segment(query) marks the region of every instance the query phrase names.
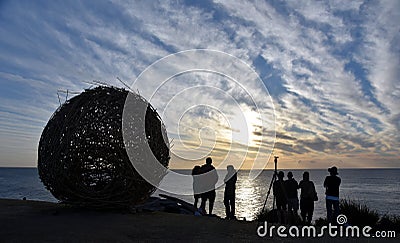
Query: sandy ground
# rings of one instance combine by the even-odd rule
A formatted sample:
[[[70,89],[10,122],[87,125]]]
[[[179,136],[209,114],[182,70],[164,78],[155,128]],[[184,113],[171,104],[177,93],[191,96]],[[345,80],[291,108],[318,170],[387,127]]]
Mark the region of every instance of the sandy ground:
[[[226,220],[215,218],[163,213],[139,213],[135,214],[112,212],[103,212],[69,208],[59,204],[44,202],[0,199],[0,242],[124,242],[173,241],[190,242],[195,241],[228,242],[238,241],[245,242],[265,241],[272,242],[291,242],[295,241],[308,242],[358,242],[362,239],[338,239],[326,237],[317,239],[294,239],[259,237],[256,232],[257,222],[247,222]],[[382,240],[372,239],[364,239],[363,242],[382,242]]]

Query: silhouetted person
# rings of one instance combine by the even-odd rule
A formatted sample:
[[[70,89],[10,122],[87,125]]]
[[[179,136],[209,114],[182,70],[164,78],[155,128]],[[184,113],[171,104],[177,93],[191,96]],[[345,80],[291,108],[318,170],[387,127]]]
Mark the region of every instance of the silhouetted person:
[[[277,209],[280,210],[286,210],[287,198],[284,182],[283,177],[284,179],[284,172],[280,171],[279,172],[277,176],[278,176],[278,180],[275,181],[273,185],[273,195],[275,196]]]
[[[318,200],[317,196],[317,192],[316,192],[314,183],[313,182],[309,180],[309,171],[308,173],[307,171],[303,173],[303,180],[299,182],[299,187],[301,190],[300,201],[300,205],[301,215],[304,223],[311,224],[314,208],[314,201]]]
[[[197,176],[198,174],[199,176],[201,167],[197,165],[192,169],[193,183],[194,201],[194,206],[197,210],[198,206],[197,208],[198,201],[201,197],[200,188],[200,183],[199,179],[201,179]]]
[[[235,193],[237,177],[237,173],[232,165],[228,165],[227,168],[227,175],[226,175],[224,180],[225,184],[224,199],[224,203],[226,211],[226,218],[229,219],[235,219]]]
[[[292,172],[288,172],[287,176],[288,178],[289,179],[285,181],[285,187],[287,195],[288,211],[292,213],[293,214],[297,214],[297,213],[299,206],[298,196],[297,192],[298,188],[298,184],[296,180],[293,177],[293,176]]]
[[[201,201],[201,207],[205,212],[205,209],[206,201],[209,200],[209,215],[213,214],[212,213],[213,208],[216,195],[215,188],[215,186],[218,180],[218,175],[215,168],[212,164],[212,160],[209,156],[206,160],[206,164],[203,165],[200,170],[202,178],[201,181],[202,184],[201,187],[206,190],[202,191],[206,191],[201,194],[202,203]]]
[[[324,182],[324,186],[326,189],[326,200],[327,218],[328,222],[335,223],[336,223],[336,218],[339,214],[339,187],[341,183],[341,179],[338,176],[337,167],[334,166],[328,169],[330,175],[326,177]],[[334,211],[332,214],[332,207]]]
[[[286,216],[287,196],[285,188],[285,183],[283,179],[284,178],[284,174],[281,170],[277,175],[278,179],[274,182],[273,187],[273,193],[275,197],[277,209],[277,214],[278,222],[281,223],[286,223]]]

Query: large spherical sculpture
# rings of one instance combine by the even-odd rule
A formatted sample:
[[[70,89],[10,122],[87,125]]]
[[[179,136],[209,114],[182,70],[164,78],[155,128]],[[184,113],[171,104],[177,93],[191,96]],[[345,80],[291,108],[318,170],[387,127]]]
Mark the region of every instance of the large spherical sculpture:
[[[98,87],[90,89],[71,99],[64,104],[53,114],[45,128],[40,139],[38,151],[38,169],[40,178],[48,190],[60,201],[71,204],[93,207],[122,207],[143,202],[155,191],[155,187],[142,178],[133,165],[126,151],[126,144],[135,144],[136,141],[123,141],[123,129],[135,129],[135,122],[127,122],[122,126],[124,106],[128,94],[127,90],[111,87]],[[144,99],[140,95],[129,93],[134,99],[135,105],[145,107],[145,118],[138,114],[130,114],[132,120],[145,120],[145,131],[137,133],[137,141],[146,141],[158,162],[167,168],[169,161],[169,145],[164,125],[154,108]],[[139,147],[134,152],[140,157],[142,152]],[[155,173],[160,182],[163,174]]]

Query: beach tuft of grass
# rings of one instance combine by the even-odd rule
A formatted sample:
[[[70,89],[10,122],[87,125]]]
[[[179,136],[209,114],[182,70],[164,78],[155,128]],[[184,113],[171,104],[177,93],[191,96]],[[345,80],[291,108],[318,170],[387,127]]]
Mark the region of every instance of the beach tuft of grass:
[[[376,226],[380,218],[378,212],[375,210],[371,209],[366,205],[362,203],[355,200],[349,199],[341,199],[340,202],[340,214],[344,214],[347,218],[347,222],[351,225],[358,226]]]
[[[340,199],[340,214],[344,214],[347,218],[347,224],[354,226],[369,226],[376,230],[395,230],[396,232],[400,232],[400,216],[396,215],[392,215],[388,214],[380,215],[377,211],[358,201],[347,198],[348,199]],[[259,222],[267,221],[273,223],[279,222],[278,221],[276,210],[267,210],[257,212],[256,219]],[[321,226],[328,225],[327,218],[320,218],[316,219],[314,225],[317,226]],[[298,216],[298,220],[294,220],[289,218],[286,222],[292,225],[300,225],[301,221]]]

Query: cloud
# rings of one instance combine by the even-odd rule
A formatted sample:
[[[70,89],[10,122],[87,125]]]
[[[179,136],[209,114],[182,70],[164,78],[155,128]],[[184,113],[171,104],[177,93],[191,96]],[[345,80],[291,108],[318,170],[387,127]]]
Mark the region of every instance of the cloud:
[[[212,127],[219,143],[214,152],[220,155],[225,153],[228,145],[220,142],[233,143],[223,138],[246,131],[253,143],[264,145],[266,141],[260,140],[260,136],[277,137],[276,149],[289,156],[312,156],[318,153],[360,154],[365,153],[390,157],[386,163],[397,167],[400,144],[399,102],[400,98],[399,74],[400,58],[399,3],[395,1],[357,1],[279,2],[252,1],[242,2],[218,0],[201,3],[159,1],[130,2],[122,1],[99,1],[95,4],[83,1],[41,4],[36,2],[23,3],[10,1],[4,3],[0,11],[0,36],[0,84],[0,134],[2,159],[0,164],[32,164],[36,157],[35,149],[42,129],[58,105],[57,90],[81,91],[90,86],[82,80],[101,80],[116,86],[124,86],[116,80],[117,76],[131,84],[146,67],[160,58],[178,51],[197,48],[208,48],[232,54],[249,64],[260,75],[271,94],[275,106],[276,132],[270,125],[248,130],[228,123],[235,117],[234,102],[225,102],[232,96],[243,106],[252,110],[252,101],[247,94],[222,78],[209,74],[184,75],[173,80],[162,88],[152,102],[161,107],[171,101],[165,121],[171,136],[179,135],[176,121],[183,117],[181,130],[184,141],[193,146],[202,139],[206,141],[213,134],[199,133],[200,124]],[[176,93],[199,84],[219,88],[226,96],[210,88],[197,94],[185,93],[174,99]],[[199,109],[184,114],[189,105],[211,104],[220,109],[212,112]],[[254,102],[262,105],[266,95],[253,85],[249,88]],[[273,108],[267,103],[260,111],[271,115]],[[151,89],[150,85],[143,84],[140,92],[144,93]],[[13,147],[30,148],[25,150],[9,149]],[[185,152],[183,146],[174,148]],[[303,157],[301,161],[312,161]],[[251,153],[255,149],[251,143]],[[206,59],[197,62],[211,61]]]

